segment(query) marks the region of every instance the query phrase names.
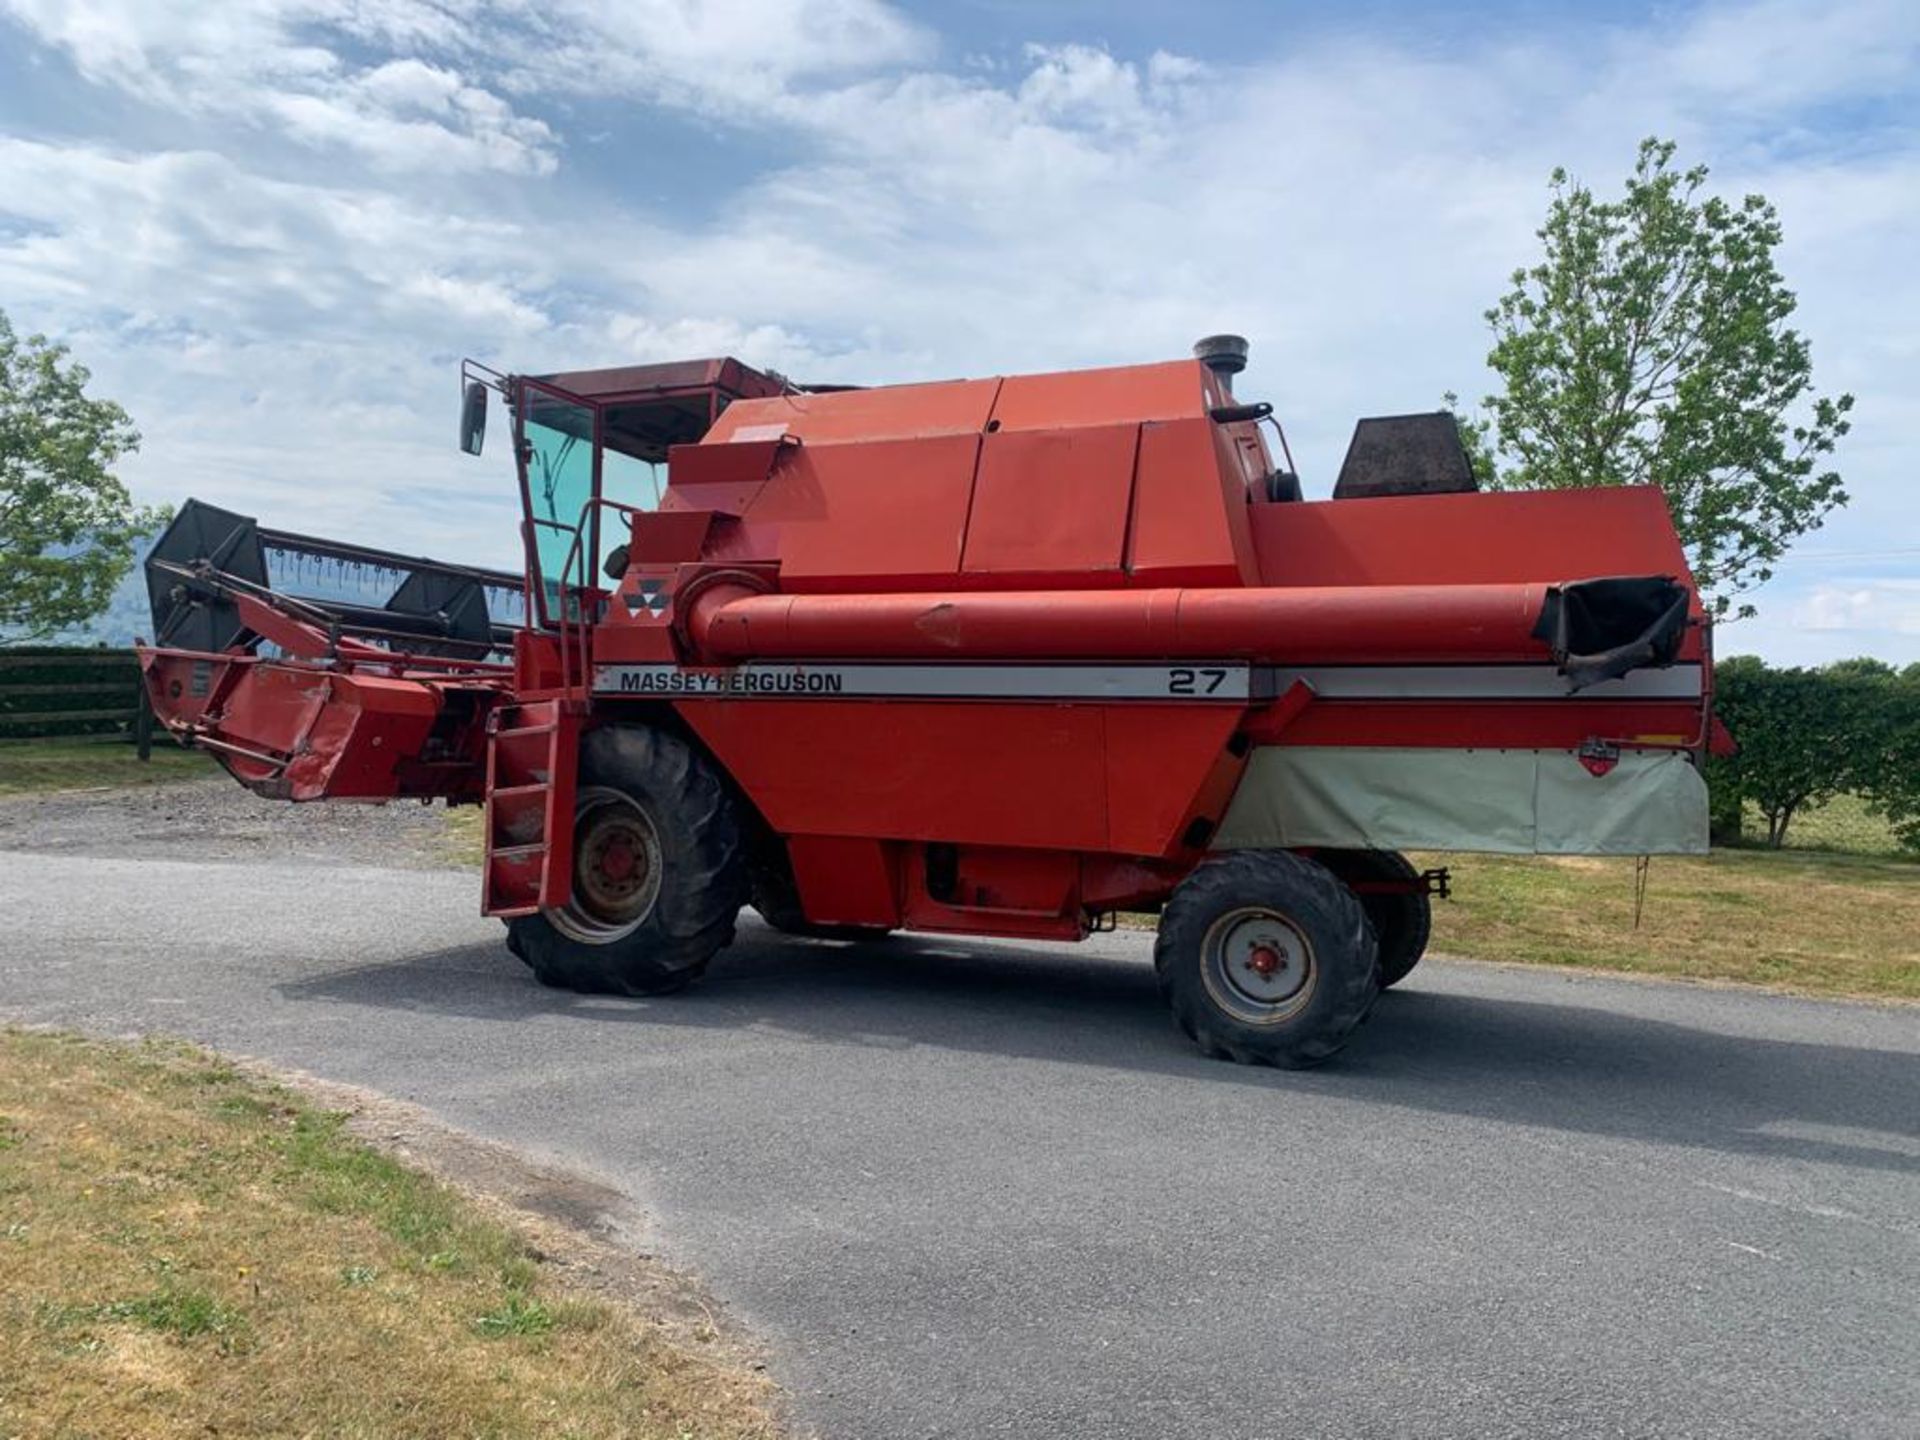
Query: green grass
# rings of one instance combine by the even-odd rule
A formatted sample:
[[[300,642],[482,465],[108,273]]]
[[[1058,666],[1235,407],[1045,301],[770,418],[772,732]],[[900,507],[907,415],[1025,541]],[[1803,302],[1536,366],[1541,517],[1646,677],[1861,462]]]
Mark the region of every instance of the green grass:
[[[131,742],[47,741],[0,741],[0,795],[134,787],[185,779],[195,779],[215,773],[216,766],[205,754],[164,743],[154,745],[149,762],[141,763]]]
[[[1417,865],[1448,865],[1454,877],[1454,900],[1435,903],[1433,950],[1468,957],[1760,984],[1808,993],[1920,1000],[1920,863],[1883,857],[1815,852],[1732,849],[1701,857],[1655,857],[1650,864],[1645,900],[1637,927],[1634,916],[1634,861],[1623,858],[1562,858],[1427,854],[1412,856]]]
[[[552,1330],[555,1322],[552,1310],[538,1302],[514,1293],[499,1308],[474,1318],[474,1328],[478,1333],[491,1338],[544,1335]]]
[[[0,1436],[97,1437],[296,1435],[355,1437],[763,1437],[774,1433],[765,1378],[653,1317],[571,1289],[565,1273],[462,1195],[354,1139],[342,1120],[188,1046],[113,1045],[42,1033],[0,1032],[0,1130],[11,1142],[0,1165]]]
[[[1784,849],[1889,856],[1913,853],[1904,851],[1886,817],[1872,813],[1863,797],[1849,794],[1837,796],[1825,805],[1796,813],[1789,822]],[[1743,817],[1743,840],[1750,845],[1763,848],[1768,826],[1758,807],[1749,802]]]
[[[244,1334],[245,1319],[241,1312],[200,1290],[163,1290],[128,1300],[55,1308],[45,1318],[56,1328],[90,1328],[98,1325],[131,1324],[187,1341],[203,1335],[217,1335],[228,1349],[234,1339]]]

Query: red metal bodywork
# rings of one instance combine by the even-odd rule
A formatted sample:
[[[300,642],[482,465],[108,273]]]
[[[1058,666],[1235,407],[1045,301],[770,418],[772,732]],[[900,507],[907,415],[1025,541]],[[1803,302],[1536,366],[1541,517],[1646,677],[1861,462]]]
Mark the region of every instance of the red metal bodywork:
[[[388,653],[352,654],[302,633],[282,661],[149,652],[146,671],[158,713],[257,788],[298,799],[436,794],[463,801],[495,792],[486,908],[507,915],[564,900],[567,874],[556,853],[572,776],[489,784],[488,723],[519,706],[512,730],[625,722],[674,725],[710,754],[786,852],[807,917],[822,922],[1074,938],[1102,912],[1159,901],[1203,855],[1255,745],[1702,749],[1708,734],[1706,627],[1697,607],[1677,660],[1696,682],[1632,700],[1519,687],[1554,662],[1535,629],[1547,587],[1602,575],[1688,575],[1661,496],[1654,489],[1413,496],[1307,503],[1265,499],[1272,460],[1257,422],[1213,417],[1234,399],[1204,364],[1178,363],[812,394],[752,383],[720,368],[649,380],[639,370],[556,377],[544,384],[599,407],[602,442],[618,444],[608,407],[667,390],[716,416],[698,443],[671,445],[665,498],[651,514],[596,505],[582,536],[627,546],[621,578],[582,600],[591,621],[522,631],[509,670],[424,671]],[[805,690],[852,673],[895,691]],[[194,666],[225,666],[196,693]],[[1402,672],[1414,690],[1381,693]]]
[[[238,606],[253,632],[281,652],[270,660],[250,651],[215,654],[142,646],[143,679],[156,714],[182,742],[209,750],[239,781],[266,797],[300,801],[324,799],[379,801],[406,797],[474,802],[485,798],[485,725],[490,708],[509,691],[506,667],[438,662],[337,636],[260,601],[242,596]]]

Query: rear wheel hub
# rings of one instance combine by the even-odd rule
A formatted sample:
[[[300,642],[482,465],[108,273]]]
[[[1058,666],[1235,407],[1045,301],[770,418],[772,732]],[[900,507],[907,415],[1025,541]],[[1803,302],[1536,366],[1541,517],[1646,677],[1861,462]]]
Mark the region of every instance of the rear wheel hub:
[[[1296,1013],[1310,997],[1316,970],[1312,945],[1284,914],[1261,906],[1232,911],[1215,921],[1203,939],[1202,975],[1207,988],[1222,1008],[1251,1024],[1276,1023]]]

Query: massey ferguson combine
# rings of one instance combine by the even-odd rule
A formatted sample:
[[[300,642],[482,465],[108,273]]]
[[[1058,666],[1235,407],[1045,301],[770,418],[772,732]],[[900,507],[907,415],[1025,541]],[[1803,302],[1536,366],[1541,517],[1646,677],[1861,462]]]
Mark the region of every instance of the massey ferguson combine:
[[[259,795],[295,801],[434,799],[485,806],[484,911],[507,922],[509,946],[547,985],[648,995],[685,987],[729,941],[746,903],[781,930],[859,940],[902,929],[1075,941],[1124,912],[1158,912],[1158,981],[1180,1027],[1209,1055],[1292,1066],[1324,1060],[1420,957],[1445,872],[1416,870],[1405,850],[1632,855],[1705,849],[1707,798],[1696,764],[1709,738],[1707,627],[1659,492],[1478,493],[1450,415],[1360,421],[1331,501],[1304,502],[1269,407],[1232,394],[1246,343],[1215,336],[1187,360],[1102,370],[858,389],[806,389],[728,359],[524,377],[463,366],[462,446],[479,454],[491,395],[503,398],[524,510],[524,575],[451,565],[262,529],[249,519],[190,501],[148,561],[156,636],[141,658],[156,715]],[[302,569],[361,581],[352,595],[297,580]]]

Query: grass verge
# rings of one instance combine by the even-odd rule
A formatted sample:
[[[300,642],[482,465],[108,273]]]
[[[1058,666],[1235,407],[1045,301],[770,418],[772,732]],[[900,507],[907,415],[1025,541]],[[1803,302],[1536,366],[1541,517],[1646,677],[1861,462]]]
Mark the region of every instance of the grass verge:
[[[180,749],[170,744],[155,744],[149,762],[139,762],[134,745],[120,742],[39,741],[0,741],[0,796],[104,788],[127,788],[184,779],[196,779],[215,773],[215,764],[203,753]]]
[[[1453,869],[1455,899],[1434,905],[1434,950],[1476,958],[1598,968],[1688,978],[1752,983],[1817,994],[1920,999],[1920,863],[1875,857],[1788,851],[1717,850],[1707,857],[1654,857],[1639,924],[1634,924],[1634,862],[1630,859],[1416,854],[1415,864]]]
[[[0,1436],[324,1435],[331,1437],[740,1437],[772,1434],[766,1382],[720,1352],[706,1353],[621,1306],[567,1289],[518,1237],[445,1186],[346,1135],[342,1120],[193,1048],[169,1044],[111,1045],[46,1034],[0,1031]]]
[[[443,812],[444,826],[441,842],[442,854],[449,864],[459,866],[478,866],[483,863],[485,851],[485,821],[482,807],[474,805],[447,808]]]

